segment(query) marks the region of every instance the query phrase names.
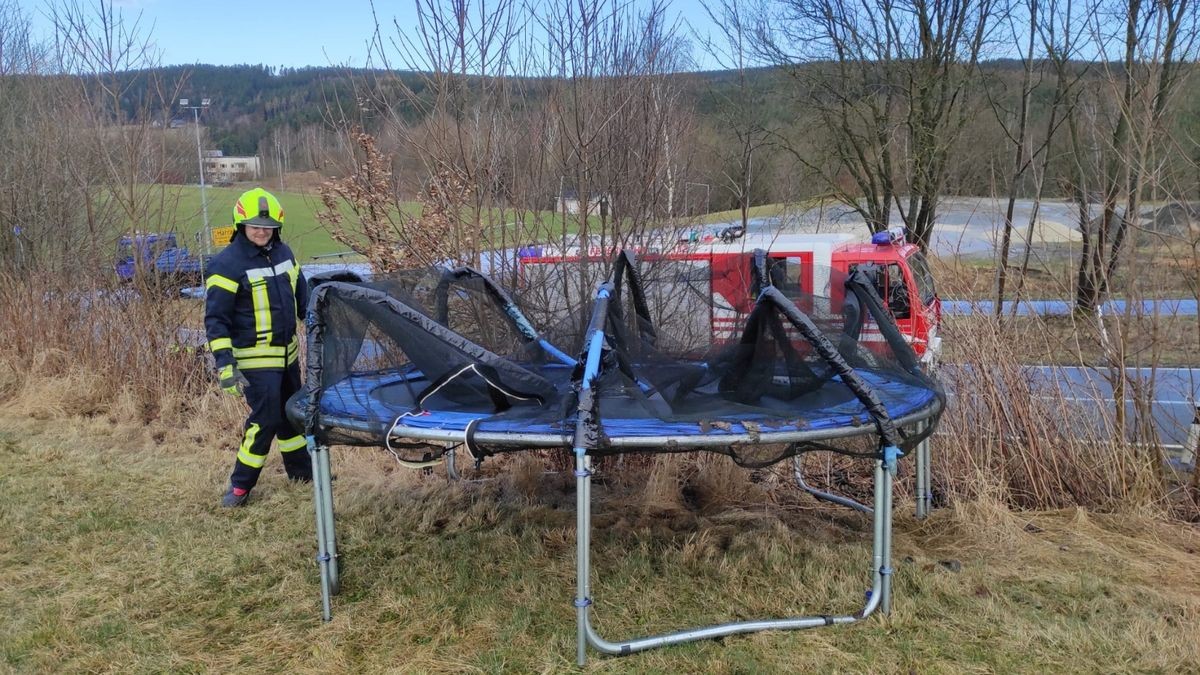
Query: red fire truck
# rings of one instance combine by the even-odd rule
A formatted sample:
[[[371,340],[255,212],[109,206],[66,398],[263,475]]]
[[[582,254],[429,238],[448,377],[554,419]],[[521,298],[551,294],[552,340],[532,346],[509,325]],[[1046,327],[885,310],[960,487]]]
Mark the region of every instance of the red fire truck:
[[[873,274],[877,291],[896,320],[900,330],[911,343],[918,356],[929,361],[936,358],[941,342],[938,331],[942,312],[930,268],[918,246],[905,242],[901,230],[877,233],[867,241],[848,233],[822,234],[777,234],[731,232],[727,229],[708,233],[688,233],[671,243],[633,247],[644,261],[666,260],[690,263],[704,280],[712,299],[710,321],[713,338],[720,340],[735,339],[735,330],[755,304],[748,266],[752,250],[763,248],[775,265],[782,265],[787,285],[802,292],[838,300],[842,291],[830,288],[831,270],[846,274],[862,267]],[[616,248],[596,245],[581,251],[579,247],[528,246],[519,251],[520,265],[528,271],[535,265],[609,260]],[[883,341],[876,327],[868,322],[859,337],[862,342]]]

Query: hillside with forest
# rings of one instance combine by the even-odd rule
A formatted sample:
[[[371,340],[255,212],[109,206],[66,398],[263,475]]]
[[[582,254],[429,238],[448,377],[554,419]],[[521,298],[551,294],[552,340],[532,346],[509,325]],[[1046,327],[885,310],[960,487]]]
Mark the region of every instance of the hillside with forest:
[[[282,68],[260,65],[219,66],[196,64],[118,73],[122,114],[131,121],[149,115],[160,125],[185,126],[191,123],[191,113],[175,104],[179,98],[209,98],[212,104],[201,113],[206,147],[232,155],[260,155],[267,173],[312,171],[337,174],[329,159],[330,146],[340,144],[336,131],[357,126],[378,134],[389,117],[398,115],[408,123],[418,123],[427,115],[419,103],[431,75],[419,73],[325,67]],[[666,74],[679,95],[678,104],[691,112],[701,145],[698,154],[710,174],[728,173],[720,155],[739,141],[728,123],[730,102],[753,102],[758,125],[766,132],[755,150],[761,164],[749,186],[750,203],[770,203],[806,195],[776,184],[774,179],[793,171],[794,145],[804,145],[804,137],[822,134],[807,115],[797,113],[803,95],[794,88],[805,76],[770,68]],[[1001,150],[1006,145],[1001,120],[1016,113],[1023,66],[1020,61],[1006,59],[979,63],[978,82],[971,87],[973,112],[962,133],[972,153],[950,157],[947,186],[954,195],[987,195],[997,192],[1000,167],[1010,161]],[[1174,123],[1182,136],[1200,137],[1200,84],[1188,80],[1179,95]],[[1031,87],[1029,119],[1047,121],[1055,104],[1053,78],[1047,78]],[[549,96],[552,88],[543,80],[519,79],[512,84],[521,91],[521,107],[533,105]],[[717,186],[710,205],[712,211],[738,207],[737,188]],[[1099,79],[1102,74],[1081,61],[1072,67],[1077,77]],[[1047,196],[1068,197],[1058,183],[1047,185]],[[1183,184],[1200,195],[1200,175]],[[468,78],[467,93],[482,89],[478,78]],[[179,171],[195,180],[195,169],[184,163]],[[819,70],[823,64],[810,64],[799,69]],[[1198,150],[1182,160],[1200,160]]]

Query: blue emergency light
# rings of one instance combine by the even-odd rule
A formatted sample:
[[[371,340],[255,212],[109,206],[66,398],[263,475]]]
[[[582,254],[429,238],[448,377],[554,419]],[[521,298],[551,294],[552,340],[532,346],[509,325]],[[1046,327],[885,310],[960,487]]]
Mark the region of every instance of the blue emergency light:
[[[904,242],[904,227],[892,227],[885,231],[874,233],[871,238],[871,243],[875,245],[890,245]]]

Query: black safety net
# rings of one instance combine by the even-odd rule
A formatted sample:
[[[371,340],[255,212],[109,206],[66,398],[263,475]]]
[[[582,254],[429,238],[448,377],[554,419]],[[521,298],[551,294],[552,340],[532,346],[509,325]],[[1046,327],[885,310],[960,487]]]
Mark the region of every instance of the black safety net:
[[[593,456],[625,452],[672,452],[702,448],[727,454],[743,465],[762,466],[814,448],[875,457],[885,445],[908,449],[930,431],[944,403],[940,386],[924,369],[878,297],[867,269],[850,274],[749,253],[743,255],[685,259],[621,254],[611,261],[524,264],[516,289],[503,289],[473,270],[419,270],[371,283],[327,283],[315,290],[308,317],[309,358],[307,387],[288,406],[296,422],[325,443],[382,445],[414,449],[412,459],[426,459],[454,444],[464,443],[474,456],[537,447],[583,447]]]

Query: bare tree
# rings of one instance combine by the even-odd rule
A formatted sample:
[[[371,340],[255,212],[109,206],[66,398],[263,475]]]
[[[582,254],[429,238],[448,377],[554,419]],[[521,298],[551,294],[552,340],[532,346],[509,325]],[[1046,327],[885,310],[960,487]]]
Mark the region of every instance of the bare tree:
[[[1043,134],[1045,145],[1040,147],[1042,157],[1037,161],[1037,152],[1033,153],[1034,206],[1031,211],[1025,236],[1025,247],[1020,266],[1012,312],[1016,312],[1026,279],[1033,248],[1033,239],[1042,199],[1046,192],[1052,164],[1056,158],[1051,148],[1060,131],[1060,127],[1072,119],[1082,82],[1090,71],[1086,65],[1078,66],[1075,62],[1082,44],[1086,23],[1080,16],[1086,16],[1073,0],[1044,0],[1042,12],[1029,11],[1040,18],[1030,21],[1037,33],[1045,58],[1055,82],[1055,90]],[[999,306],[1003,294],[1003,287],[998,283],[997,296]],[[1000,259],[1007,262],[1007,254]]]
[[[967,90],[977,81],[977,65],[997,19],[1008,12],[1003,0],[882,0],[862,3],[843,0],[787,0],[759,5],[757,24],[759,57],[792,73],[798,85],[797,105],[814,113],[829,135],[823,153],[817,157],[796,151],[796,158],[824,182],[838,199],[860,213],[874,232],[887,228],[893,205],[916,241],[927,248],[934,224],[937,204],[945,182],[948,160],[959,134],[975,112]],[[849,183],[838,178],[849,175]]]
[[[1197,13],[1193,0],[1164,0],[1157,2],[1126,0],[1096,7],[1091,24],[1094,46],[1102,56],[1103,75],[1092,92],[1091,104],[1071,117],[1071,144],[1078,162],[1085,163],[1092,159],[1097,162],[1097,185],[1091,190],[1083,181],[1086,171],[1079,170],[1074,188],[1079,205],[1083,244],[1076,282],[1076,304],[1081,310],[1092,311],[1108,293],[1131,229],[1138,229],[1142,204],[1157,167],[1151,164],[1154,148],[1162,143],[1169,118],[1176,112],[1171,103],[1190,69],[1187,64],[1197,56]],[[1089,217],[1093,194],[1099,195],[1099,218]]]
[[[612,0],[559,0],[547,3],[541,21],[548,35],[545,73],[552,83],[547,107],[550,123],[545,140],[552,172],[558,174],[564,189],[576,193],[582,206],[578,214],[567,214],[560,204],[563,237],[574,228],[582,242],[594,236],[602,249],[630,240],[674,213],[678,186],[690,160],[690,120],[682,111],[679,80],[668,75],[682,66],[682,48],[675,25],[666,22],[665,3],[655,2],[639,14]],[[598,224],[586,217],[603,198],[610,209],[597,208]]]
[[[49,14],[56,34],[56,68],[76,76],[67,80],[73,93],[57,103],[78,134],[66,150],[71,155],[63,165],[69,179],[83,196],[86,231],[83,241],[72,244],[96,261],[113,249],[120,231],[128,229],[174,231],[177,194],[166,187],[163,178],[185,147],[172,141],[161,112],[169,109],[179,92],[180,83],[163,82],[154,69],[157,63],[150,39],[137,17],[128,20],[111,0],[99,0],[92,4],[71,0],[50,6]],[[128,90],[145,79],[152,98],[131,109],[126,102]]]
[[[734,81],[731,87],[723,81],[711,86],[709,95],[717,101],[717,116],[720,133],[714,143],[724,161],[721,172],[722,183],[732,196],[739,210],[743,228],[747,227],[756,182],[761,183],[765,163],[762,156],[774,148],[779,131],[771,121],[768,99],[769,87],[775,74],[762,72],[750,73],[751,48],[749,43],[755,36],[746,7],[740,3],[726,2],[719,5],[704,7],[711,21],[721,29],[723,43],[709,39],[703,40],[702,47],[726,71],[732,72]]]
[[[673,215],[692,151],[690,116],[682,104],[679,85],[666,76],[680,65],[681,45],[660,4],[638,13],[612,0],[546,2],[534,10],[507,0],[492,3],[457,0],[421,0],[415,27],[396,26],[395,38],[378,31],[371,54],[387,70],[372,81],[360,83],[355,105],[374,114],[372,148],[393,160],[387,179],[365,177],[362,150],[347,153],[356,174],[389,190],[386,227],[369,226],[413,251],[409,259],[431,262],[448,258],[502,267],[508,260],[488,251],[503,251],[536,240],[598,237],[599,245],[623,239]],[[430,241],[415,235],[435,213],[442,244],[430,250]],[[423,212],[413,220],[403,217],[405,199],[419,195]],[[561,198],[567,189],[581,196],[578,213],[567,213]],[[533,18],[546,42],[536,46],[524,23]],[[369,210],[382,214],[382,203]],[[357,140],[345,147],[362,148]]]
[[[1034,200],[1025,237],[1019,284],[1023,282],[1028,268],[1050,157],[1050,145],[1066,117],[1062,110],[1069,105],[1086,68],[1072,68],[1072,59],[1076,52],[1082,22],[1072,20],[1073,0],[1026,0],[1022,13],[1009,22],[1014,44],[1025,43],[1016,116],[993,96],[991,87],[985,88],[992,109],[1012,148],[1013,156],[1007,176],[1007,200],[997,260],[994,312],[1001,317],[1009,267],[1009,258],[1017,198],[1029,188],[1024,185],[1028,175],[1032,173],[1032,195]],[[1031,126],[1031,99],[1047,76],[1054,80],[1054,92],[1043,132],[1039,138],[1034,138]],[[1023,37],[1016,21],[1018,17],[1028,22]]]

